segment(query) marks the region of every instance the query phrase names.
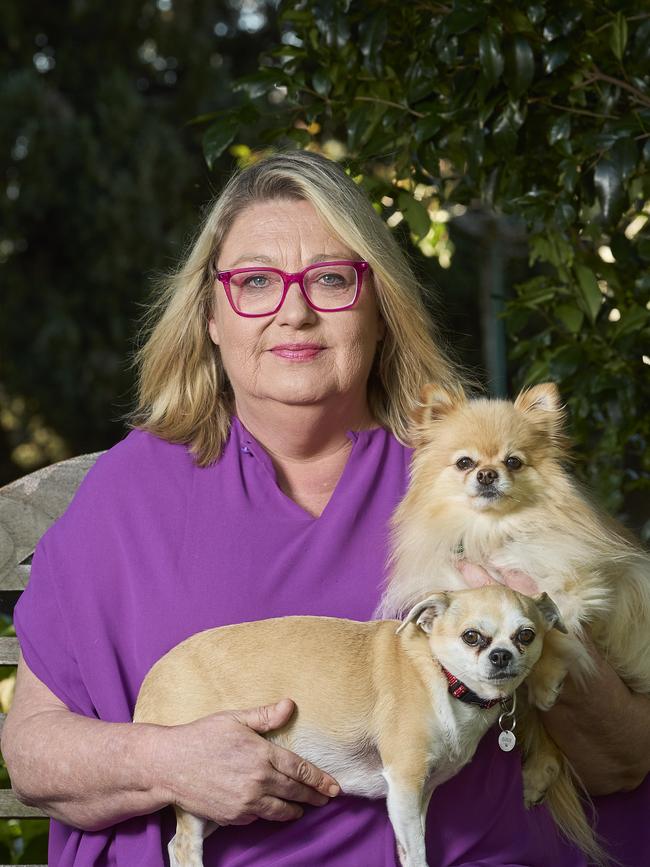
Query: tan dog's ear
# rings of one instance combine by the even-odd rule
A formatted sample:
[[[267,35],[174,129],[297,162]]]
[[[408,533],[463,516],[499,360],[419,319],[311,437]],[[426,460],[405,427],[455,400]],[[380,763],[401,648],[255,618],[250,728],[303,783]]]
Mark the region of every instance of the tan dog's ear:
[[[563,621],[559,610],[547,593],[543,592],[540,596],[534,597],[534,601],[538,609],[542,615],[547,626],[547,630],[554,628],[563,633],[568,635],[568,630]]]
[[[432,631],[432,624],[435,617],[443,614],[450,604],[450,598],[448,592],[440,592],[430,596],[413,606],[402,623],[395,632],[399,633],[410,623],[414,621],[424,632],[429,633]]]
[[[468,400],[461,390],[450,390],[437,383],[427,383],[422,387],[419,398],[419,402],[410,414],[409,438],[412,445],[416,446],[427,440],[428,427],[430,423],[446,415]]]

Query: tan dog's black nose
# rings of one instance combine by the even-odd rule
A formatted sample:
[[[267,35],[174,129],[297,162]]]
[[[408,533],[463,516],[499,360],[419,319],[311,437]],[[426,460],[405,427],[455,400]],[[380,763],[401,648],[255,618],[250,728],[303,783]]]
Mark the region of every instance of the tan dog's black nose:
[[[496,648],[490,652],[489,657],[490,662],[497,668],[504,668],[509,664],[513,657],[513,654],[508,650],[500,648]]]
[[[489,467],[484,469],[479,469],[477,473],[477,479],[480,484],[485,485],[489,485],[494,483],[498,478],[498,472],[494,469]]]

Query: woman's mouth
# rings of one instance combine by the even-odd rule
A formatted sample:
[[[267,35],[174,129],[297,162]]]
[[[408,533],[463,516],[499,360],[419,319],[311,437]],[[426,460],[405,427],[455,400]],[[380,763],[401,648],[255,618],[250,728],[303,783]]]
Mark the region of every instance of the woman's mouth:
[[[323,345],[313,344],[284,344],[273,347],[271,351],[275,356],[294,361],[308,361],[318,356],[324,349]]]

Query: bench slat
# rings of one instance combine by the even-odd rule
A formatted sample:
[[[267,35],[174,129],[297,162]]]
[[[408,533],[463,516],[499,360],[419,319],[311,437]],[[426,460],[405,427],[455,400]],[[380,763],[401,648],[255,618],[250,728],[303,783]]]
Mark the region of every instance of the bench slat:
[[[28,564],[19,564],[18,566],[4,572],[0,576],[0,593],[7,592],[21,592],[26,588],[32,567]]]
[[[0,818],[49,818],[43,811],[38,808],[25,805],[19,802],[12,789],[0,789]]]
[[[98,452],[69,459],[34,472],[0,488],[0,535],[2,542],[0,549],[0,588],[10,590],[17,579],[16,567],[32,554],[39,539],[54,521],[64,512],[82,480],[102,452]],[[23,582],[17,589],[25,589]]]
[[[17,665],[19,657],[19,643],[17,638],[9,637],[0,637],[0,665]]]

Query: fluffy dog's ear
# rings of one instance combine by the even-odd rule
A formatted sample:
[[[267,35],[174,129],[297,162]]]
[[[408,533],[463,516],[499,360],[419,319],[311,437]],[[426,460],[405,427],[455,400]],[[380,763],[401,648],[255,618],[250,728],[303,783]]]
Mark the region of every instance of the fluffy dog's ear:
[[[540,596],[534,597],[534,601],[543,617],[548,629],[555,628],[564,634],[568,634],[568,630],[563,621],[559,610],[547,593],[543,592]]]
[[[547,412],[562,413],[563,411],[559,390],[556,383],[542,383],[522,390],[517,397],[514,403],[515,408],[523,412],[529,412],[540,411]]]
[[[413,606],[402,623],[397,629],[397,633],[401,632],[408,624],[414,621],[424,632],[429,633],[432,631],[432,624],[435,617],[441,615],[448,608],[450,601],[448,592],[440,592],[430,596]]]
[[[426,440],[429,424],[443,417],[468,400],[460,388],[455,390],[449,389],[437,383],[427,383],[421,390],[418,403],[410,413],[409,439],[412,445],[416,446]]]
[[[554,383],[542,383],[523,390],[519,394],[514,402],[515,409],[527,415],[532,423],[544,432],[557,447],[567,451],[570,444],[564,432],[565,412],[558,388]]]

